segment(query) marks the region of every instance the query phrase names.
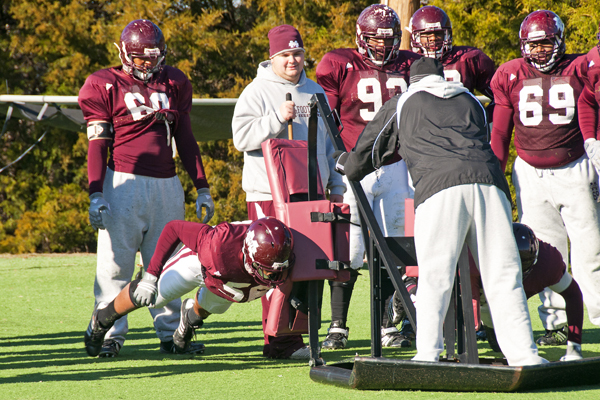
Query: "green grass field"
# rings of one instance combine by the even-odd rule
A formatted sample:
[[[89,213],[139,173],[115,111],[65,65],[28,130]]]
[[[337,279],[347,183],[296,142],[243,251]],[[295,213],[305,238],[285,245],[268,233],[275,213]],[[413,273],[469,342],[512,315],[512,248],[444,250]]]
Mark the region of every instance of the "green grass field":
[[[150,316],[145,309],[130,314],[128,339],[118,359],[97,359],[88,357],[83,347],[83,334],[88,324],[94,301],[92,293],[96,258],[94,254],[59,255],[0,256],[0,399],[159,399],[163,398],[238,399],[388,399],[392,398],[413,399],[563,399],[567,398],[600,399],[600,385],[514,394],[500,393],[462,393],[406,391],[357,391],[312,382],[307,363],[285,360],[267,360],[262,357],[262,332],[260,322],[260,302],[233,305],[227,314],[209,317],[197,337],[207,348],[205,355],[193,358],[160,355]],[[370,352],[370,320],[368,314],[368,275],[365,270],[358,281],[349,316],[350,336],[349,349],[323,352],[323,358],[329,363],[351,359],[356,354],[368,356]],[[584,327],[584,357],[600,357],[600,330],[589,323],[586,316]],[[384,356],[407,359],[414,355],[414,349],[384,350]],[[537,298],[530,300],[535,333],[538,337],[543,331],[535,309],[539,303]],[[541,349],[541,355],[555,362],[564,354],[564,348]],[[322,339],[329,324],[330,311],[327,305],[323,312]],[[494,356],[486,344],[479,344],[480,356]],[[329,292],[325,284],[324,304],[328,304]]]

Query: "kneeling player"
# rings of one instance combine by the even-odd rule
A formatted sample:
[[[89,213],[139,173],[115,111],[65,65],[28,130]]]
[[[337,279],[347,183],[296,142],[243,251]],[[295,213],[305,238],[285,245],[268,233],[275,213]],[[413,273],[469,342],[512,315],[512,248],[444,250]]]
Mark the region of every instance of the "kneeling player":
[[[569,361],[583,358],[581,353],[582,329],[584,314],[582,293],[577,283],[568,272],[565,264],[560,253],[554,246],[539,240],[531,229],[526,225],[518,223],[513,223],[513,229],[521,257],[523,272],[523,288],[528,299],[541,292],[548,287],[563,297],[565,301],[568,324],[568,332],[566,332],[567,346],[566,354],[562,357],[560,361]],[[481,318],[485,328],[490,347],[497,352],[501,351],[495,338],[493,324],[485,298],[484,292],[481,296]]]
[[[518,223],[513,223],[513,231],[518,247],[521,260],[523,275],[523,288],[528,299],[542,291],[547,287],[559,294],[565,299],[568,322],[568,332],[566,332],[567,350],[561,361],[569,361],[583,358],[581,353],[582,329],[584,315],[582,294],[577,283],[567,271],[565,264],[559,252],[554,246],[539,240],[531,229],[526,225]],[[501,352],[500,348],[497,342],[489,309],[482,288],[481,277],[477,281],[473,282],[472,289],[480,292],[481,316],[490,346],[494,351]],[[406,315],[402,304],[395,293],[388,310],[390,320],[398,324]],[[406,280],[407,289],[413,298],[416,288],[413,283],[410,287]]]
[[[187,299],[182,303],[180,324],[173,336],[173,353],[202,353],[204,345],[190,342],[196,329],[202,326],[204,318],[213,313],[220,314],[225,312],[233,302],[247,302],[261,297],[272,287],[283,283],[293,265],[293,238],[290,230],[276,218],[267,217],[245,223],[222,223],[213,227],[204,224],[182,221],[172,221],[166,225],[158,241],[156,249],[148,268],[141,279],[134,280],[122,290],[111,303],[97,303],[84,338],[85,345],[88,356],[95,357],[100,352],[105,334],[119,318],[143,306],[158,307],[199,287],[195,300]],[[176,255],[168,259],[181,242],[185,245]]]

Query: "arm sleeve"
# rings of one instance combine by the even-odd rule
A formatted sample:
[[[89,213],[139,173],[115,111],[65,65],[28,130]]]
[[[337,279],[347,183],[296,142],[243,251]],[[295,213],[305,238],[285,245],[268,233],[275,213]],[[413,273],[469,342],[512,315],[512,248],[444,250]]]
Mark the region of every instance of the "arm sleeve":
[[[94,193],[103,191],[103,184],[107,166],[107,161],[108,149],[113,141],[105,139],[89,140],[88,149],[88,173],[89,193],[90,195]]]
[[[333,154],[335,151],[332,143],[324,125],[324,122],[321,118],[319,121],[319,129],[321,129],[326,139],[326,155],[330,173],[329,176],[329,180],[327,184],[327,188],[329,189],[330,195],[343,195],[346,191],[346,187],[342,177],[335,169],[336,161],[333,156]]]
[[[330,59],[326,54],[317,66],[316,73],[317,82],[325,91],[331,110],[337,109],[339,104],[339,83],[343,81],[341,79],[335,72],[340,69],[334,68]]]
[[[287,123],[280,114],[279,109],[280,104],[276,106],[267,102],[267,99],[262,99],[257,91],[257,85],[254,81],[243,91],[235,107],[232,122],[232,129],[234,145],[238,151],[246,152],[261,149],[261,143],[269,139],[277,137],[286,127]]]
[[[206,177],[198,145],[193,135],[191,125],[190,115],[192,104],[192,98],[193,90],[190,82],[185,76],[182,80],[179,86],[179,95],[177,111],[178,116],[173,135],[177,146],[177,150],[185,169],[192,180],[196,189],[209,187]]]
[[[598,105],[593,94],[590,89],[586,86],[579,97],[577,106],[578,108],[578,118],[579,124],[584,141],[591,138],[597,139],[597,130],[598,120],[597,122]]]
[[[193,182],[196,189],[205,188],[209,187],[206,177],[198,145],[191,131],[191,123],[189,113],[181,114],[177,126],[177,130],[174,136],[175,138],[178,153],[185,168]]]
[[[495,66],[493,62],[485,53],[481,52],[480,56],[477,60],[476,66],[474,66],[476,73],[477,80],[476,81],[476,89],[484,95],[490,98],[492,104],[494,100],[494,95],[491,88],[491,81],[495,71]]]
[[[158,240],[155,251],[148,267],[147,272],[157,277],[161,275],[163,267],[181,242],[187,247],[197,253],[198,249],[197,239],[199,235],[212,228],[205,224],[176,220],[167,223]]]
[[[344,167],[345,173],[349,180],[360,181],[363,177],[377,169],[395,155],[397,146],[397,126],[396,109],[398,101],[398,96],[394,96],[380,108],[373,120],[368,123],[358,139],[354,149],[350,152]]]
[[[496,105],[494,108],[494,114],[493,119],[494,121],[491,136],[491,146],[494,153],[499,160],[503,171],[506,169],[509,153],[509,148],[512,136],[514,126],[513,117],[514,112],[512,108]]]

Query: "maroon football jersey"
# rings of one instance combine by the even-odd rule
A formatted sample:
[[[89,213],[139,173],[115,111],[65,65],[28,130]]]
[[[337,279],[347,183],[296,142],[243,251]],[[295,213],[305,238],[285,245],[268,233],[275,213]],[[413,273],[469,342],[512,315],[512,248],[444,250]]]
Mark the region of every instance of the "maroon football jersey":
[[[244,266],[242,248],[246,232],[251,222],[236,224],[232,224],[224,222],[212,227],[208,225],[183,221],[172,221],[165,227],[157,244],[155,252],[146,272],[159,277],[163,270],[167,269],[183,257],[196,256],[202,267],[204,282],[208,290],[217,295],[233,302],[246,302],[260,297],[266,293],[270,288],[259,283],[249,274]],[[175,257],[167,262],[165,261],[180,242],[188,246],[180,250]]]
[[[445,54],[442,60],[444,68],[444,73],[446,81],[460,81],[467,89],[473,93],[477,90],[482,94],[493,99],[493,94],[491,90],[490,85],[495,69],[493,61],[482,51],[474,47],[464,46],[454,46],[451,52]]]
[[[409,51],[400,51],[396,59],[381,67],[374,66],[366,61],[356,49],[345,48],[334,50],[326,54],[318,64],[316,69],[317,81],[325,90],[331,109],[337,109],[343,126],[341,136],[347,151],[353,150],[359,136],[367,123],[373,119],[379,108],[393,96],[406,91],[409,82],[410,64],[421,56]]]
[[[598,46],[594,46],[586,55],[586,62],[582,69],[582,73],[586,86],[595,94],[596,102],[600,104],[600,50]]]
[[[515,145],[518,155],[527,163],[537,168],[550,168],[562,166],[579,158],[583,153],[583,139],[579,128],[577,114],[577,100],[583,88],[581,70],[585,62],[585,56],[577,55],[565,55],[550,73],[542,73],[521,58],[510,61],[500,66],[493,77],[491,85],[497,105],[513,110],[513,120],[515,129]],[[508,146],[510,138],[503,143]],[[492,135],[497,133],[495,125]]]
[[[557,284],[560,281],[566,270],[565,264],[559,251],[554,246],[539,240],[539,250],[537,262],[531,268],[523,280],[523,285],[527,298],[529,298],[542,291],[547,287]]]
[[[197,187],[207,186],[198,151],[190,151],[183,143],[196,143],[191,131],[189,116],[192,100],[192,87],[185,74],[176,68],[165,66],[159,76],[145,84],[122,72],[122,68],[118,67],[100,70],[89,76],[79,93],[79,104],[87,121],[102,120],[113,123],[114,133],[108,166],[115,171],[159,178],[169,178],[176,175],[173,151],[168,138],[169,133],[180,145],[180,154]],[[165,122],[156,120],[153,114],[159,110],[169,110],[175,119],[168,132]],[[190,171],[191,167],[198,171]]]

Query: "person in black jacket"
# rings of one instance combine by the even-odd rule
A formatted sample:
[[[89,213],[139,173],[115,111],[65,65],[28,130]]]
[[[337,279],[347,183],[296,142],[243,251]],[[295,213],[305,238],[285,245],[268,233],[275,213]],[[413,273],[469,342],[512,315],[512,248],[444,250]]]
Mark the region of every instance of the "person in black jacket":
[[[415,243],[419,269],[419,288],[417,292],[417,353],[413,361],[438,361],[443,349],[442,326],[452,290],[458,257],[466,240],[479,268],[499,343],[510,366],[541,364],[548,361],[539,356],[534,342],[526,298],[523,290],[521,264],[512,228],[510,190],[499,163],[487,141],[487,123],[483,106],[460,82],[444,81],[442,64],[435,58],[423,58],[411,64],[410,85],[407,92],[388,101],[366,127],[351,153],[341,153],[336,159],[336,168],[351,180],[359,182],[362,177],[380,167],[397,149],[407,165],[415,190]]]

